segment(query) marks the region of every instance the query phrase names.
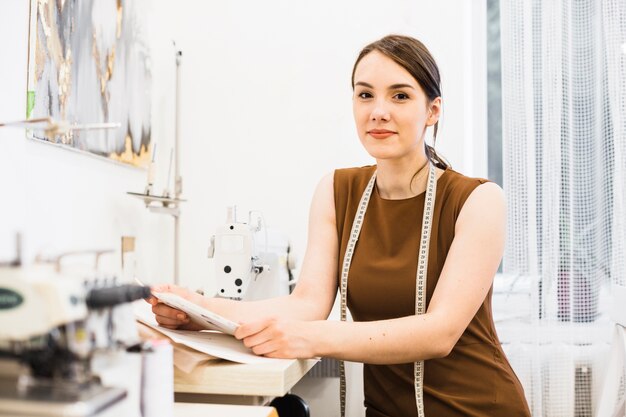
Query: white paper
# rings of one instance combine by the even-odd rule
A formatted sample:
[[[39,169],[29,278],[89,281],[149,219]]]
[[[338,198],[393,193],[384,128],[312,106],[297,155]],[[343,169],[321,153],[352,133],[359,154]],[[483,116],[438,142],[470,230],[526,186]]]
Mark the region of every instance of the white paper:
[[[172,293],[153,292],[152,294],[161,302],[174,308],[184,312],[189,316],[190,320],[206,328],[213,330],[217,330],[232,335],[234,334],[238,326],[238,324],[226,319],[187,300],[182,297]]]
[[[174,366],[182,371],[186,373],[190,373],[199,365],[211,360],[221,360],[215,357],[188,347],[184,345],[171,341],[167,336],[147,325],[141,322],[137,322],[140,336],[144,340],[157,340],[162,339],[167,340],[173,344],[173,348]]]
[[[186,373],[190,373],[199,365],[205,363],[209,360],[213,360],[220,359],[215,357],[175,343],[174,350],[174,366]]]
[[[227,334],[211,331],[198,331],[172,330],[159,326],[148,304],[144,301],[140,301],[135,304],[135,315],[138,320],[156,330],[169,337],[172,341],[182,344],[209,355],[235,362],[249,364],[290,362],[290,359],[281,359],[269,358],[255,355],[252,351],[244,346],[243,342]]]
[[[234,334],[238,326],[238,324],[229,320],[186,299],[176,294],[168,292],[152,292],[153,296],[157,298],[161,302],[173,308],[183,311],[189,316],[190,320],[205,328],[216,330],[232,335]],[[135,280],[140,286],[147,287],[139,278],[135,277]]]

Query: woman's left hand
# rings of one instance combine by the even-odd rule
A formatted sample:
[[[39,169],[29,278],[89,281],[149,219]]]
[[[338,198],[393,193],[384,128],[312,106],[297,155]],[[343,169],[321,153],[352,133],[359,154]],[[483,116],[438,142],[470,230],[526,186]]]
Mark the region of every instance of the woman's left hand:
[[[252,350],[255,354],[275,358],[312,358],[316,356],[315,345],[315,322],[307,321],[300,321],[271,318],[267,318],[258,321],[241,324],[235,333],[235,337],[243,341],[244,345]]]

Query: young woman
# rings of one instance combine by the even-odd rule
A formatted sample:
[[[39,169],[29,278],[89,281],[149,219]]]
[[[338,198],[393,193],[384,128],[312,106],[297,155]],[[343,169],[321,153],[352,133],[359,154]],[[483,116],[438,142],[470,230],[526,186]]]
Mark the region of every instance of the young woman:
[[[365,404],[368,417],[398,416],[488,416],[505,417],[530,416],[521,385],[507,361],[497,337],[491,313],[491,285],[503,253],[505,226],[505,202],[501,188],[487,180],[468,178],[452,170],[425,141],[426,127],[433,126],[435,137],[442,106],[439,70],[432,56],[422,43],[410,37],[393,35],[381,39],[365,47],[356,60],[352,75],[354,117],[360,141],[377,165],[337,170],[320,181],[311,204],[308,243],[297,288],[290,296],[254,302],[237,302],[221,299],[207,299],[177,287],[164,285],[157,290],[175,292],[241,324],[234,335],[259,355],[286,358],[307,358],[321,356],[364,363]],[[186,315],[150,299],[158,323],[169,328],[193,328]],[[356,321],[327,321],[338,289]]]

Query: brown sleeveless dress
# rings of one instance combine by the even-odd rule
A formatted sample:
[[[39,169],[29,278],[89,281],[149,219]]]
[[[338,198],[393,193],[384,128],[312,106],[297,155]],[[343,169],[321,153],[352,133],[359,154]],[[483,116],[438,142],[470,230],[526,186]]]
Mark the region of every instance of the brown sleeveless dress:
[[[369,321],[391,319],[415,314],[415,287],[418,253],[425,193],[403,200],[386,200],[381,198],[374,186],[353,257],[348,280],[348,307],[355,321]],[[426,360],[424,368],[424,404],[426,417],[529,417],[530,413],[524,397],[523,389],[503,352],[496,333],[491,315],[491,289],[483,303],[449,355],[444,358]],[[438,179],[430,244],[426,298],[428,306],[454,237],[455,223],[464,203],[473,190],[487,180],[466,177],[448,168]],[[366,417],[402,417],[417,416],[414,391],[413,363],[390,365],[364,365],[364,388]],[[338,237],[340,243],[339,272],[341,268],[353,221],[361,196],[376,167],[367,167],[336,170],[334,176],[334,190]]]

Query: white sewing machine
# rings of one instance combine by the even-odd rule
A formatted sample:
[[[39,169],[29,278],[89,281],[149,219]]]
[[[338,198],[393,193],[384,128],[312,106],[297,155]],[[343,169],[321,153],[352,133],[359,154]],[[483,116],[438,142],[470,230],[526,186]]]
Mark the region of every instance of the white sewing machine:
[[[289,294],[294,282],[291,271],[295,266],[295,258],[290,252],[289,240],[284,236],[267,228],[262,220],[262,216],[258,212],[250,212],[248,223],[237,222],[235,207],[229,207],[226,223],[218,229],[215,235],[211,237],[211,241],[209,249],[209,258],[213,259],[214,269],[217,291],[217,296],[227,298],[242,300],[256,300]],[[256,213],[257,217],[252,217]]]
[[[58,271],[53,264],[34,265],[25,269],[19,261],[0,266],[0,416],[101,416],[108,415],[127,395],[127,390],[120,387],[106,387],[94,367],[94,358],[124,350],[128,345],[138,343],[122,324],[119,329],[116,324],[124,321],[135,324],[129,305],[127,320],[120,320],[121,306],[133,300],[149,296],[149,289],[132,285],[117,285],[111,277],[107,283],[86,281],[84,275]]]

